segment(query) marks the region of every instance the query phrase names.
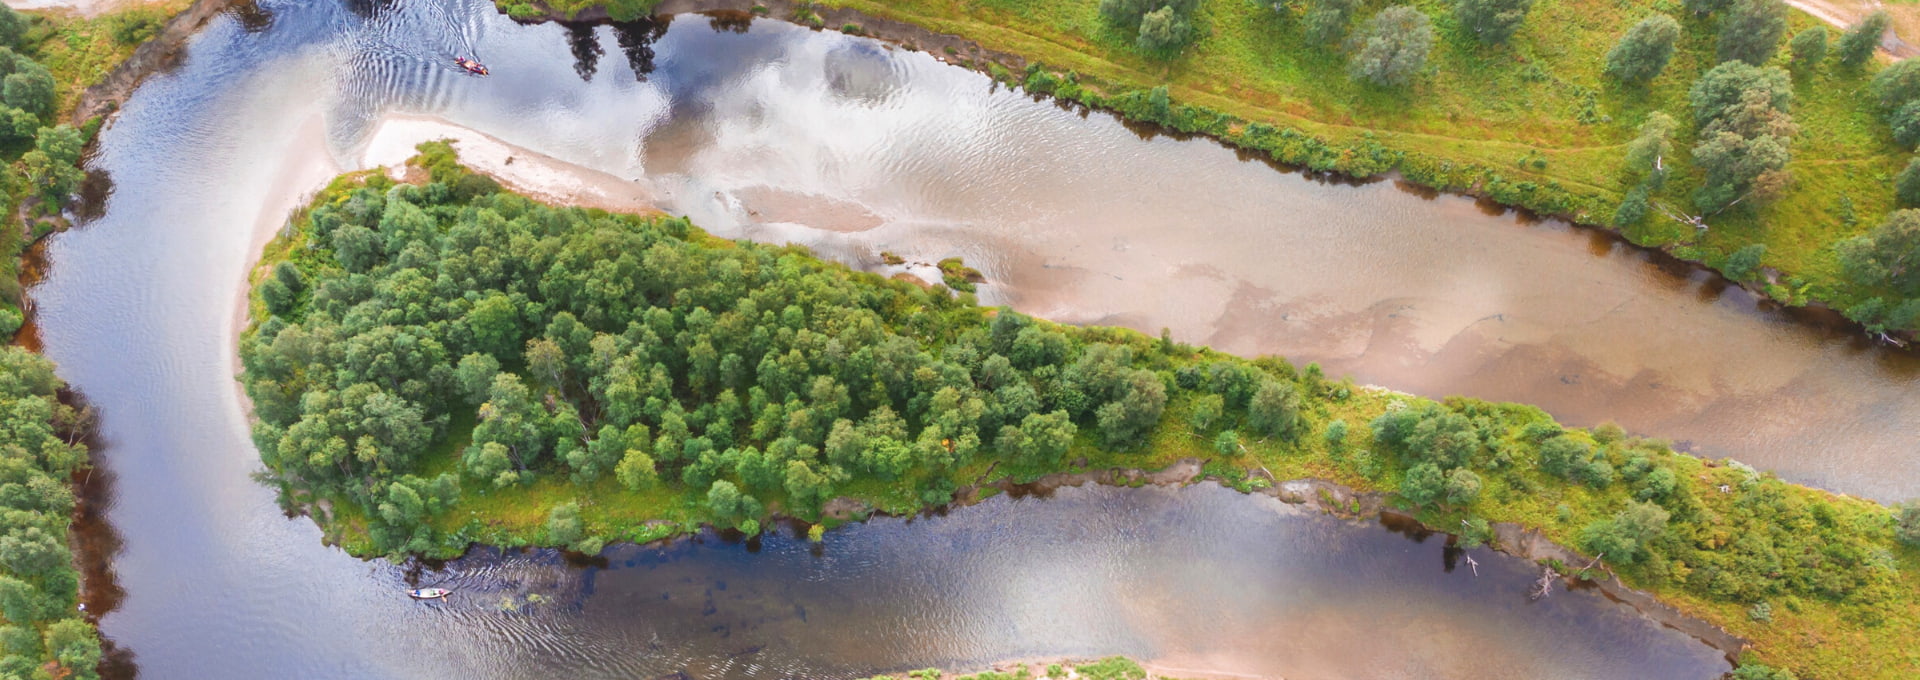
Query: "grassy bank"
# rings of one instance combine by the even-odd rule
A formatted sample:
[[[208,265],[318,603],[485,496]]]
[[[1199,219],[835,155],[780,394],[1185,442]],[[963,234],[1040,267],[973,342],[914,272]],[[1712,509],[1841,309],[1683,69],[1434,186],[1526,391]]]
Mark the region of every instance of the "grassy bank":
[[[1610,229],[1622,200],[1644,177],[1626,162],[1627,146],[1650,113],[1661,110],[1680,121],[1665,185],[1650,194],[1655,209],[1617,228],[1633,242],[1707,264],[1787,305],[1824,302],[1844,311],[1869,298],[1904,299],[1896,292],[1847,277],[1837,246],[1878,226],[1897,206],[1892,183],[1912,154],[1898,145],[1866,90],[1880,63],[1850,69],[1827,60],[1816,67],[1792,69],[1792,181],[1774,201],[1742,203],[1707,218],[1702,231],[1663,214],[1696,215],[1691,198],[1704,179],[1689,157],[1698,135],[1687,97],[1690,86],[1717,63],[1715,53],[1724,12],[1702,17],[1673,2],[1610,3],[1597,0],[1539,0],[1507,44],[1483,45],[1457,24],[1449,0],[1415,0],[1409,4],[1431,15],[1437,38],[1427,64],[1408,87],[1390,88],[1361,83],[1348,75],[1349,50],[1308,42],[1302,23],[1314,0],[1275,3],[1203,0],[1191,20],[1200,37],[1176,54],[1142,52],[1132,34],[1101,19],[1098,0],[826,0],[801,4],[792,19],[836,29],[859,26],[819,18],[829,8],[843,8],[976,41],[989,50],[1017,55],[1036,65],[1030,72],[995,75],[1028,88],[1261,150],[1291,164],[1365,177],[1394,171],[1429,187],[1484,196],[1499,202]],[[1646,84],[1626,85],[1604,74],[1607,52],[1630,27],[1656,11],[1678,18],[1681,28],[1670,65]],[[568,16],[592,6],[636,13],[656,4],[560,0],[542,4],[521,0],[501,7],[524,16]],[[1355,9],[1349,32],[1391,1],[1368,0]],[[1742,262],[1727,269],[1734,252],[1763,244],[1757,268]],[[1822,24],[1797,10],[1788,16],[1788,35]],[[1150,101],[1154,88],[1165,88],[1164,104]],[[1789,66],[1784,47],[1769,63]]]
[[[1318,478],[1388,494],[1430,526],[1461,527],[1467,541],[1490,540],[1487,522],[1519,522],[1593,555],[1625,581],[1756,643],[1759,658],[1818,677],[1903,678],[1920,671],[1920,660],[1903,642],[1920,633],[1920,553],[1898,537],[1920,538],[1920,521],[1903,522],[1885,506],[1789,484],[1748,467],[1700,460],[1610,427],[1568,430],[1534,407],[1455,398],[1441,402],[1348,384],[1278,358],[1243,359],[1119,329],[1067,327],[975,305],[970,295],[904,284],[821,261],[802,250],[714,239],[682,220],[550,207],[506,192],[457,165],[448,146],[431,144],[414,163],[414,184],[371,172],[342,177],[315,199],[265,253],[241,350],[256,415],[255,439],[288,500],[311,507],[330,538],[358,554],[457,554],[472,542],[598,549],[609,541],[647,541],[716,525],[754,533],[776,514],[830,525],[829,507],[913,513],[979,481],[1111,468],[1159,469],[1185,457],[1205,459],[1207,471],[1246,491],[1289,478]]]

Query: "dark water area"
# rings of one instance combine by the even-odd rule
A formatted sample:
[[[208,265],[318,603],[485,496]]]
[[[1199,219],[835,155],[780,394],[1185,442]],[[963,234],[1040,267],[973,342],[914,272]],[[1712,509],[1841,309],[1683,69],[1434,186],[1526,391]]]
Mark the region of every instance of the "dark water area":
[[[145,678],[849,677],[928,664],[972,668],[1009,658],[1130,654],[1177,668],[1300,678],[1710,678],[1727,667],[1715,651],[1592,592],[1527,601],[1533,566],[1480,549],[1476,574],[1437,538],[1415,541],[1374,524],[1333,520],[1221,489],[1064,489],[1051,498],[999,498],[938,517],[876,520],[831,532],[822,546],[782,533],[744,544],[710,536],[660,547],[621,546],[583,564],[550,552],[485,552],[430,570],[355,559],[325,545],[310,521],[284,517],[263,485],[235,375],[245,273],[291,208],[341,170],[360,168],[399,118],[437,120],[619,181],[722,235],[806,243],[828,256],[875,269],[881,248],[926,261],[959,254],[989,275],[983,297],[1061,320],[1129,324],[1245,352],[1284,351],[1394,388],[1576,403],[1575,420],[1664,385],[1684,385],[1699,401],[1624,424],[1697,440],[1704,449],[1749,451],[1700,413],[1756,429],[1737,401],[1841,381],[1879,401],[1891,422],[1838,431],[1873,446],[1836,450],[1900,485],[1907,455],[1886,432],[1908,427],[1901,363],[1861,350],[1814,370],[1840,344],[1611,248],[1596,252],[1585,232],[1482,214],[1470,200],[1409,195],[1384,182],[1352,187],[1279,172],[1204,140],[1142,139],[1112,119],[1031,100],[968,72],[867,40],[735,17],[578,28],[515,25],[485,3],[261,2],[211,22],[171,71],[146,81],[101,139],[93,167],[111,180],[96,218],[48,242],[49,275],[34,291],[46,351],[98,410],[102,526],[119,532],[109,589],[96,596],[103,628]],[[411,583],[455,586],[451,602],[416,604],[401,594]],[[455,54],[476,54],[496,75],[470,79],[448,65]],[[1752,370],[1699,334],[1744,345],[1768,370]],[[1639,387],[1607,386],[1623,370]],[[1841,416],[1805,408],[1807,423]]]

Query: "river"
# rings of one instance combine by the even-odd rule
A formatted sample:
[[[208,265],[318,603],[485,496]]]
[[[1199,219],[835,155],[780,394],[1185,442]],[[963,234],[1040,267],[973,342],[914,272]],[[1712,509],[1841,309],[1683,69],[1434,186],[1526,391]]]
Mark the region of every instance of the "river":
[[[551,553],[479,554],[416,579],[461,586],[451,603],[419,605],[399,596],[409,571],[325,548],[310,521],[284,517],[250,473],[259,468],[233,372],[245,271],[292,206],[338,171],[381,159],[422,120],[477,131],[541,167],[584,167],[612,201],[649,201],[725,235],[811,244],[826,255],[877,269],[882,248],[925,262],[959,254],[989,275],[981,297],[1065,321],[1126,324],[1240,352],[1280,352],[1397,389],[1536,401],[1576,423],[1609,418],[1851,492],[1892,498],[1920,482],[1898,445],[1916,413],[1902,389],[1911,362],[1765,310],[1739,295],[1577,229],[1486,214],[1467,199],[1422,197],[1383,183],[1352,187],[1276,171],[1209,142],[1142,138],[1110,118],[1040,103],[925,55],[775,22],[735,23],[686,16],[665,27],[518,26],[482,4],[260,2],[260,11],[209,23],[178,68],[145,82],[102,138],[94,164],[114,185],[102,217],[49,243],[50,275],[34,292],[45,350],[100,411],[100,456],[117,481],[106,516],[124,543],[113,565],[125,597],[101,622],[146,677],[662,677],[837,677],[934,664],[976,668],[999,659],[1125,653],[1180,668],[1294,678],[1707,678],[1727,668],[1716,652],[1589,591],[1527,602],[1530,565],[1478,549],[1478,569],[1452,568],[1437,539],[1418,544],[1369,524],[1333,520],[1220,489],[1065,489],[1052,499],[998,499],[923,520],[882,519],[833,531],[820,547],[777,534],[752,547],[711,537],[662,547],[612,547],[601,564],[570,564]],[[467,78],[446,67],[452,53],[470,51],[490,64],[493,78]]]

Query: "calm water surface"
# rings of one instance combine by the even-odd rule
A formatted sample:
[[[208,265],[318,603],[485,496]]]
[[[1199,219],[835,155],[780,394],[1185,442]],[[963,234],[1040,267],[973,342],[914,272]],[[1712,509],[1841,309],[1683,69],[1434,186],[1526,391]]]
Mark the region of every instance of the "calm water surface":
[[[995,89],[982,76],[858,39],[761,21],[748,29],[688,16],[671,24],[577,29],[514,25],[484,5],[260,2],[262,12],[210,24],[178,71],[149,80],[103,137],[97,164],[116,186],[103,218],[51,242],[52,274],[36,292],[47,350],[102,412],[103,455],[119,480],[109,518],[125,540],[116,564],[126,600],[102,622],[148,677],[659,677],[839,677],[928,664],[975,666],[1006,658],[1127,653],[1183,667],[1302,678],[1706,678],[1726,667],[1713,651],[1588,592],[1526,602],[1529,565],[1480,551],[1478,569],[1448,569],[1439,541],[1417,543],[1377,528],[1314,517],[1216,488],[1067,490],[1052,500],[995,500],[939,518],[877,521],[832,533],[819,549],[778,534],[753,547],[709,538],[663,548],[615,547],[600,566],[571,565],[549,553],[474,556],[418,580],[460,586],[453,602],[420,606],[399,596],[407,572],[326,549],[309,521],[283,518],[248,473],[259,468],[232,373],[247,265],[301,196],[360,160],[387,116],[432,116],[618,178],[721,234],[810,243],[827,255],[870,266],[883,247],[920,260],[961,254],[993,278],[982,297],[1062,320],[1133,325],[1244,352],[1279,351],[1396,388],[1536,401],[1577,422],[1615,418],[1637,431],[1667,434],[1844,490],[1892,498],[1920,489],[1920,475],[1901,442],[1919,413],[1904,386],[1910,363],[1753,309],[1753,303],[1566,228],[1483,215],[1467,200],[1420,198],[1383,184],[1345,188],[1277,172],[1209,143],[1140,138],[1116,123]],[[490,63],[494,78],[463,78],[444,63],[467,51]]]

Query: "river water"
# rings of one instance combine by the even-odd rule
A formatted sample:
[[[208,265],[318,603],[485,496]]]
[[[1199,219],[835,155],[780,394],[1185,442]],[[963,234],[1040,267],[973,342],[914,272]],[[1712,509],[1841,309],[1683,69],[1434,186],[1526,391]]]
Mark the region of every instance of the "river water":
[[[1417,543],[1368,524],[1335,521],[1220,489],[1065,489],[1054,499],[996,499],[934,519],[884,519],[835,531],[819,548],[778,534],[753,547],[711,537],[661,548],[613,547],[600,564],[571,564],[550,553],[477,555],[416,579],[461,587],[451,603],[420,605],[399,596],[409,572],[325,548],[310,521],[284,518],[249,474],[259,467],[233,377],[245,271],[292,206],[334,174],[389,152],[401,123],[426,120],[475,131],[544,164],[574,164],[722,234],[811,244],[825,255],[876,268],[882,248],[924,262],[959,254],[989,275],[981,296],[1059,320],[1133,325],[1240,352],[1281,352],[1398,389],[1534,401],[1577,423],[1615,418],[1635,431],[1669,435],[1843,490],[1888,498],[1913,492],[1920,478],[1899,444],[1919,412],[1903,388],[1912,363],[1756,307],[1751,300],[1575,229],[1484,214],[1471,201],[1325,183],[1242,160],[1211,142],[1143,139],[1111,119],[1034,101],[928,56],[774,22],[736,23],[686,16],[670,24],[576,29],[515,25],[482,4],[270,2],[207,26],[180,67],[146,82],[103,136],[95,163],[115,186],[102,218],[50,242],[51,275],[35,291],[46,350],[101,412],[101,456],[118,481],[107,516],[125,543],[114,564],[125,598],[102,622],[147,677],[660,677],[840,677],[928,664],[974,667],[1009,658],[1128,653],[1173,667],[1294,678],[1707,678],[1727,667],[1714,651],[1587,591],[1527,602],[1530,565],[1484,551],[1451,572],[1438,540]],[[446,67],[453,54],[470,52],[490,63],[493,78],[467,78]]]

